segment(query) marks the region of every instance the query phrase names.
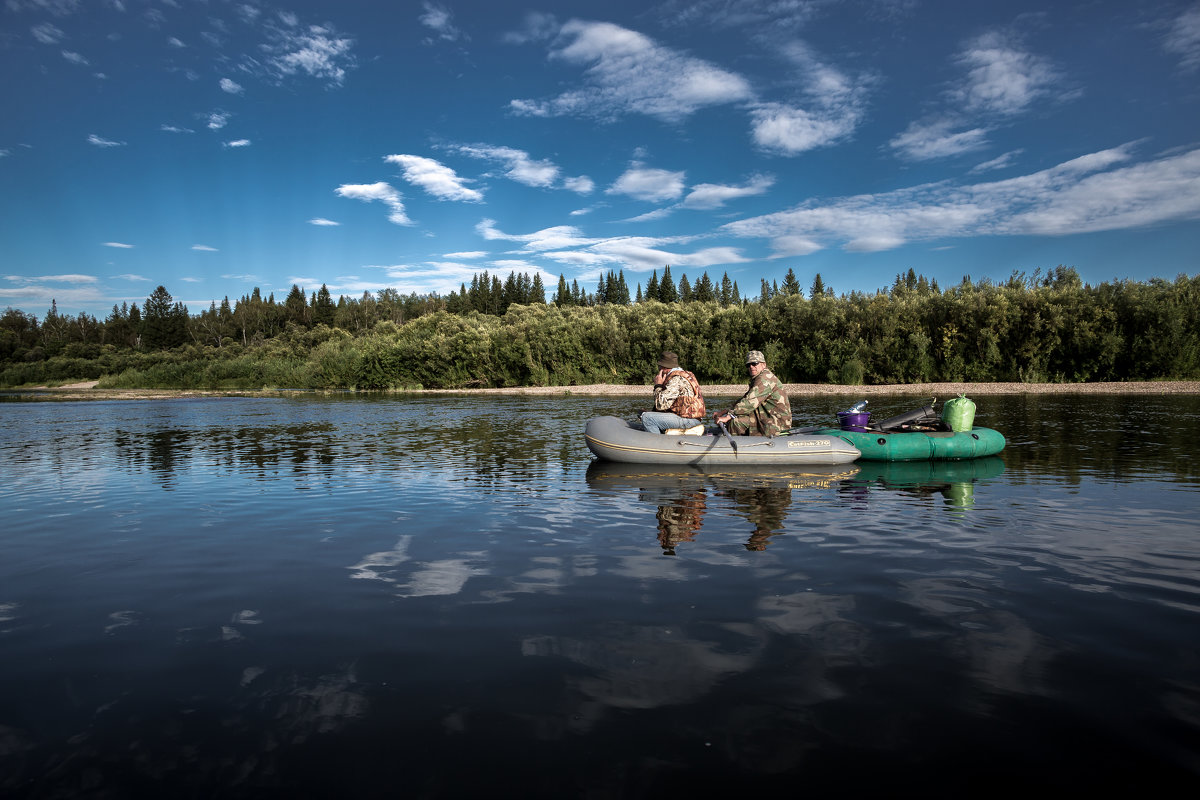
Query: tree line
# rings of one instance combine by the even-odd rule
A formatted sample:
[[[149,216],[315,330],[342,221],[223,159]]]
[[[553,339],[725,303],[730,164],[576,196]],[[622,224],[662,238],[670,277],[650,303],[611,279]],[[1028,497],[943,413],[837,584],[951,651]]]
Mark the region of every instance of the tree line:
[[[763,350],[774,372],[785,382],[855,384],[955,381],[1075,382],[1200,378],[1200,276],[1086,285],[1071,267],[1012,276],[1002,283],[969,279],[945,290],[911,269],[882,290],[835,295],[818,274],[806,294],[790,269],[781,286],[763,281],[757,298],[742,297],[734,281],[672,276],[669,265],[630,295],[623,272],[606,272],[591,293],[562,278],[548,302],[539,276],[479,274],[448,296],[401,294],[392,288],[334,301],[325,286],[308,295],[296,285],[282,302],[255,290],[232,303],[227,299],[193,315],[161,285],[141,305],[115,307],[106,320],[60,314],[54,303],[43,319],[9,308],[0,319],[0,385],[17,386],[72,379],[99,379],[113,387],[377,389],[481,387],[647,382],[660,350],[672,348],[703,383],[743,383],[745,350]]]

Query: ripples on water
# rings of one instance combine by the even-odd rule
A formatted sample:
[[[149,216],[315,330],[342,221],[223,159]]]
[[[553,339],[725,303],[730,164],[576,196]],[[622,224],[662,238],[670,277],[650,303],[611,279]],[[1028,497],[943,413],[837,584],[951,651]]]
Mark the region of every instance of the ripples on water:
[[[1029,791],[1200,786],[1200,545],[1194,444],[1200,431],[1200,397],[983,397],[976,423],[1004,431],[1011,444],[1000,457],[950,464],[862,464],[775,472],[635,467],[593,463],[581,439],[586,418],[636,410],[634,398],[317,398],[1,404],[0,648],[0,794],[45,797],[332,795],[445,797],[495,794],[646,797],[734,789],[970,796]],[[800,422],[825,422],[850,399],[796,398]],[[899,412],[924,401],[897,397],[892,410]]]

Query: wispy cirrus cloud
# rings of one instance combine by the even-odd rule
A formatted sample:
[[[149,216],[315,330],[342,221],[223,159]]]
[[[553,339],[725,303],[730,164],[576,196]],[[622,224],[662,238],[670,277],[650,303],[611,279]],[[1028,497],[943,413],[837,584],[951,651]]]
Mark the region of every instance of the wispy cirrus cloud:
[[[989,145],[988,135],[995,127],[1028,110],[1037,103],[1051,99],[1064,103],[1078,96],[1078,91],[1070,85],[1049,59],[1029,52],[1010,34],[992,31],[966,42],[953,61],[966,71],[944,94],[945,109],[913,122],[889,142],[889,146],[900,158],[910,161],[928,161],[982,150]]]
[[[221,78],[219,82],[219,86],[222,91],[230,94],[239,95],[244,93],[244,87],[236,82],[228,78]]]
[[[34,36],[35,40],[43,44],[52,45],[57,44],[64,40],[65,34],[62,30],[50,23],[42,23],[31,28],[32,35]]]
[[[767,175],[754,175],[744,185],[699,184],[691,188],[682,203],[684,208],[704,210],[720,208],[730,201],[745,197],[758,196],[766,193],[775,184],[775,177]]]
[[[852,77],[836,67],[823,61],[807,43],[796,39],[779,47],[778,52],[799,81],[799,92],[794,100],[787,102],[755,102],[750,108],[753,142],[762,149],[785,155],[794,155],[844,141],[853,135],[865,117],[867,98],[874,79],[868,75]]]
[[[407,216],[400,192],[386,182],[379,182],[372,184],[345,184],[338,187],[335,191],[339,196],[366,202],[383,202],[389,209],[388,221],[402,226],[415,224]]]
[[[342,225],[341,223],[323,218],[318,217],[309,220],[308,224],[316,226],[324,226],[329,227]]]
[[[452,13],[445,7],[427,0],[422,4],[423,12],[418,18],[420,23],[435,33],[438,39],[451,42],[467,38],[459,28],[454,24]]]
[[[503,176],[518,183],[536,188],[564,188],[579,194],[590,194],[595,188],[594,180],[587,176],[563,177],[560,167],[546,159],[535,159],[525,151],[510,147],[481,144],[462,144],[448,147],[451,151],[467,156],[500,164],[504,169]]]
[[[749,83],[741,76],[683,52],[663,46],[643,34],[611,23],[571,20],[556,30],[555,43],[549,54],[550,59],[583,68],[583,86],[544,100],[514,99],[509,106],[517,114],[546,117],[573,115],[589,116],[609,121],[631,114],[642,114],[668,121],[679,121],[703,108],[750,100],[753,94]],[[546,28],[537,35],[545,35],[551,32]]]
[[[823,203],[814,201],[783,211],[730,223],[721,229],[736,236],[771,240],[775,257],[801,255],[838,244],[846,251],[869,252],[892,249],[908,243],[955,237],[1027,235],[1052,236],[1147,227],[1181,220],[1200,219],[1200,149],[1131,165],[1133,144],[1089,154],[1034,173],[1001,181],[961,185],[946,182],[927,184],[880,194],[851,196]]]
[[[1163,47],[1169,53],[1178,57],[1180,69],[1189,74],[1200,70],[1200,5],[1194,5],[1178,15],[1171,23],[1163,40]]]
[[[43,282],[77,284],[94,284],[99,280],[96,276],[74,273],[64,274],[36,276],[8,275],[3,276],[4,280],[16,283],[30,283]]]
[[[192,251],[213,252],[218,252],[218,249],[213,247],[201,244],[196,244],[191,247]]]
[[[227,149],[232,148],[232,149],[248,147],[253,143],[248,139],[238,139],[224,142],[222,146]]]
[[[746,261],[737,248],[727,247],[704,248],[688,251],[673,246],[693,242],[695,237],[617,237],[597,238],[584,236],[580,230],[572,226],[557,226],[523,234],[510,234],[499,230],[493,220],[484,219],[476,227],[476,232],[486,240],[500,240],[520,243],[523,250],[574,267],[622,266],[637,270],[660,269],[664,263],[701,268],[718,264],[738,263]]]
[[[431,195],[442,200],[473,202],[482,202],[484,194],[467,186],[467,179],[462,178],[452,169],[433,159],[421,156],[406,154],[395,154],[384,157],[385,162],[395,164],[401,167],[404,179],[421,188]]]
[[[133,249],[135,245],[119,242],[111,241],[103,243],[103,246],[112,248],[123,249]]]
[[[964,153],[978,151],[988,146],[987,130],[981,127],[977,127],[964,130],[954,130],[958,120],[947,118],[915,121],[903,132],[892,139],[889,144],[893,150],[907,160],[914,161],[923,161],[954,156]]]
[[[109,140],[94,134],[90,134],[87,138],[88,143],[98,147],[105,148],[124,146],[127,143],[120,141]]]

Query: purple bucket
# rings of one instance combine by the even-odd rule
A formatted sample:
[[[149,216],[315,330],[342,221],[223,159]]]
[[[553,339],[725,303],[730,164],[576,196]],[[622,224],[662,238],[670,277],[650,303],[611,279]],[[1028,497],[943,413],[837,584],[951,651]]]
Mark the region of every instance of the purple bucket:
[[[867,412],[837,412],[837,415],[841,429],[848,431],[865,432],[871,414]]]

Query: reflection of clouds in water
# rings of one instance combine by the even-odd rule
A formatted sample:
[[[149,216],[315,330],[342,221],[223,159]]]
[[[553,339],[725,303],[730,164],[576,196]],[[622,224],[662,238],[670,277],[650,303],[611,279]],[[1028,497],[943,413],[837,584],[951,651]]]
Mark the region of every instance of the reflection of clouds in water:
[[[257,625],[262,623],[262,620],[258,618],[259,611],[255,610],[242,610],[233,615],[232,621],[234,624]]]
[[[382,570],[398,565],[410,559],[407,551],[412,539],[410,535],[400,536],[394,549],[369,554],[358,564],[354,565],[348,568],[356,571],[350,578],[392,581],[392,579],[381,574]]]
[[[908,602],[951,626],[958,633],[950,643],[950,651],[970,662],[969,670],[983,686],[1008,692],[1037,694],[1045,690],[1044,682],[1045,668],[1059,654],[1049,639],[1038,634],[1022,619],[1013,613],[988,607],[994,587],[973,586],[961,579],[926,578],[909,581],[902,586],[903,595]]]
[[[758,603],[760,614],[759,618],[764,626],[784,634],[806,634],[823,625],[844,620],[846,615],[855,607],[853,595],[828,595],[811,592],[802,592],[788,595],[779,595],[761,598]]]
[[[569,586],[578,579],[595,577],[599,574],[597,557],[593,555],[579,555],[566,558],[551,556],[534,557],[534,567],[505,579],[505,588],[485,591],[481,594],[484,602],[496,603],[509,601],[513,595],[542,593],[557,594],[560,590]]]
[[[279,702],[277,717],[281,723],[280,733],[289,744],[300,744],[315,734],[323,734],[337,731],[353,720],[363,717],[368,710],[369,702],[356,688],[358,684],[354,667],[350,666],[343,672],[321,676],[309,684],[294,676],[274,690],[266,692],[261,699]]]
[[[262,667],[255,666],[253,667],[248,667],[243,670],[242,676],[239,685],[243,687],[247,686],[260,676],[267,671]]]
[[[727,638],[723,641],[706,641],[687,637],[680,629],[651,626],[618,625],[587,638],[532,636],[522,640],[521,651],[524,656],[563,658],[588,668],[588,675],[564,674],[567,685],[578,698],[565,701],[575,706],[572,712],[577,730],[586,728],[598,718],[603,708],[646,709],[690,702],[710,691],[725,675],[746,672],[759,661],[767,643],[760,629],[753,626],[730,624],[717,629]]]
[[[107,635],[117,629],[138,624],[141,620],[141,615],[135,611],[119,611],[108,614],[108,618],[114,622],[105,626],[104,631]]]
[[[412,559],[407,552],[413,537],[406,535],[401,537],[393,549],[370,554],[357,564],[347,568],[355,571],[350,578],[376,580],[395,585],[397,596],[409,597],[454,595],[460,593],[470,578],[490,574],[486,566],[475,566],[487,561],[487,554],[482,552],[465,554],[465,558],[443,559],[425,562],[414,562],[414,568],[407,580],[396,574],[396,568]]]
[[[0,622],[7,622],[16,619],[16,611],[19,606],[17,603],[0,603]]]
[[[489,571],[482,567],[473,567],[470,562],[464,559],[446,559],[426,563],[416,571],[407,583],[397,583],[397,595],[405,597],[452,595],[460,593],[470,577],[488,575]]]

